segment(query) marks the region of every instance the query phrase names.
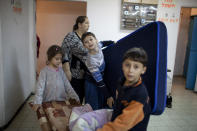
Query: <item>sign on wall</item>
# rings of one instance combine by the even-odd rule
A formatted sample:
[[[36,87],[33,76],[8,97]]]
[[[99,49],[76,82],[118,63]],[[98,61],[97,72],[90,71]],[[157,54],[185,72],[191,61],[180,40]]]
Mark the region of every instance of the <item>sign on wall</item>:
[[[156,20],[157,10],[157,5],[155,1],[155,0],[147,2],[147,1],[143,3],[143,0],[124,0],[122,1],[121,14],[121,29],[132,30],[137,29],[147,24]]]
[[[161,2],[159,5],[160,10],[161,10],[163,11],[159,13],[158,17],[158,21],[161,21],[165,23],[178,23],[179,21],[179,15],[176,15],[180,12],[179,11],[177,7],[177,3],[176,0],[163,0],[159,1]]]

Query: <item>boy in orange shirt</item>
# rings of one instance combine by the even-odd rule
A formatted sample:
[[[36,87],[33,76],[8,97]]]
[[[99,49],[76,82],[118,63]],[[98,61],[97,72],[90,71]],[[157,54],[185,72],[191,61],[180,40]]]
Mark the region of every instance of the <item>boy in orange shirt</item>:
[[[148,124],[151,111],[151,108],[149,100],[148,92],[145,85],[143,84],[141,76],[142,75],[146,72],[146,65],[148,61],[147,55],[145,51],[141,48],[131,48],[124,54],[123,59],[122,68],[124,76],[121,81],[118,89],[117,90],[117,97],[115,101],[115,103],[114,110],[112,115],[111,122],[106,123],[103,127],[97,130],[98,131],[146,131],[147,129]]]

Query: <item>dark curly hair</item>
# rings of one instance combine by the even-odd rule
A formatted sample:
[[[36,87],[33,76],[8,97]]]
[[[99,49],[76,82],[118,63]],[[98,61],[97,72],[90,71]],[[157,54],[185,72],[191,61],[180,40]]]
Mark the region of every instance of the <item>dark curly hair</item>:
[[[136,47],[132,48],[126,51],[126,52],[123,57],[123,62],[127,59],[128,59],[142,63],[145,67],[146,66],[148,62],[148,56],[146,52],[143,48],[139,48]]]
[[[48,61],[52,61],[51,60],[55,55],[59,54],[63,55],[62,48],[60,46],[56,45],[51,45],[53,46],[50,46],[47,52]]]

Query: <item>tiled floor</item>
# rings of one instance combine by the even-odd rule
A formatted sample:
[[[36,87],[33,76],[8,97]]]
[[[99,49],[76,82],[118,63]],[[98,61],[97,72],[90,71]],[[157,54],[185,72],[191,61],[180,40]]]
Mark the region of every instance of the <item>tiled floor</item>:
[[[181,77],[175,77],[173,81],[172,94],[173,100],[172,104],[172,108],[166,108],[163,114],[159,116],[151,116],[148,128],[148,131],[197,131],[197,93],[194,92],[190,90],[186,90],[185,87],[185,79],[184,79]]]
[[[172,108],[166,108],[163,114],[158,116],[151,116],[148,128],[148,131],[197,131],[197,94],[190,90],[186,90],[184,86],[185,86],[185,81],[183,78],[179,77],[175,77],[173,81],[172,94],[173,99]],[[18,115],[17,116],[10,125],[5,131],[40,131],[40,129],[39,124],[37,120],[36,115],[29,107],[28,105],[25,105]]]

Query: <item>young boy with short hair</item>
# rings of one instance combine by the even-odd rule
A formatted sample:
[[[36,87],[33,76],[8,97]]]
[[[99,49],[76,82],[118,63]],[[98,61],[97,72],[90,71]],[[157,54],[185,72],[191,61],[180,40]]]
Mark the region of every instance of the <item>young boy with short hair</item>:
[[[109,107],[112,107],[113,99],[108,92],[108,90],[103,80],[103,76],[105,67],[104,55],[103,55],[101,47],[102,47],[102,43],[99,43],[96,38],[94,34],[90,32],[87,32],[82,35],[82,40],[84,47],[88,49],[88,53],[86,63],[85,63],[87,67],[88,71],[86,74],[85,81],[85,103],[89,103],[92,107],[95,110],[104,108],[105,104],[105,102],[103,101],[107,100],[107,105],[108,103]]]
[[[124,77],[121,81],[119,86],[117,90],[117,97],[115,101],[114,111],[113,112],[111,122],[106,123],[103,127],[97,130],[98,131],[128,131],[126,130],[133,131],[146,131],[147,129],[148,124],[151,110],[151,108],[149,100],[148,92],[145,85],[143,84],[141,76],[142,75],[146,72],[146,66],[148,59],[146,52],[141,48],[131,48],[124,54],[123,59],[122,68],[124,76]]]

